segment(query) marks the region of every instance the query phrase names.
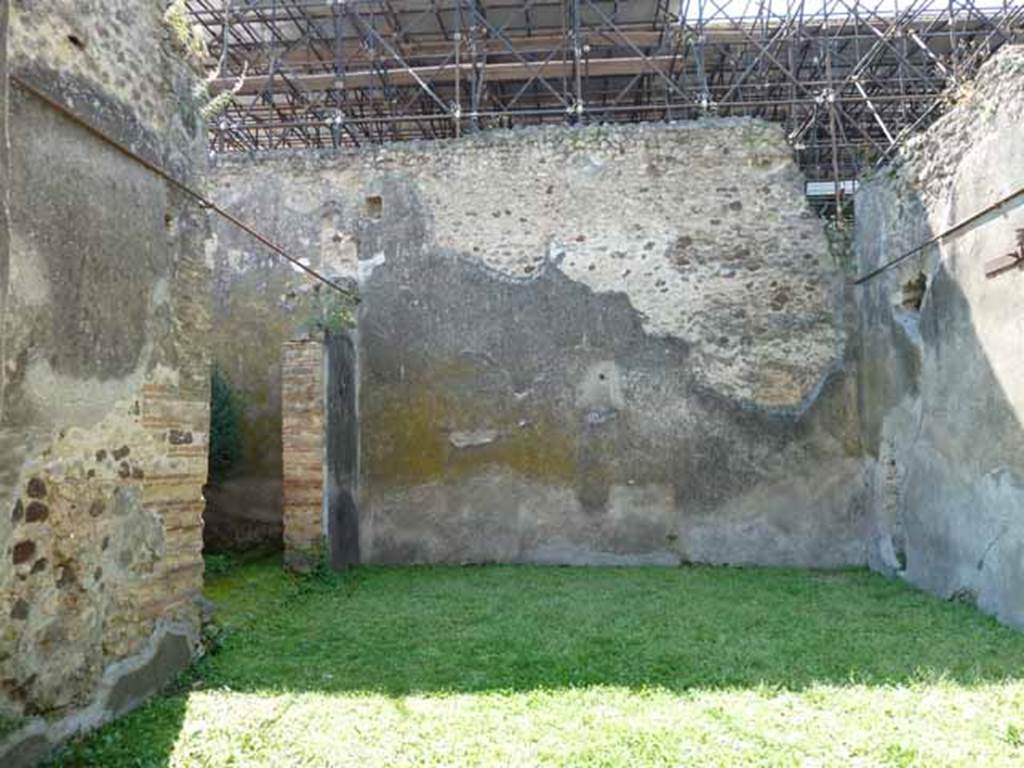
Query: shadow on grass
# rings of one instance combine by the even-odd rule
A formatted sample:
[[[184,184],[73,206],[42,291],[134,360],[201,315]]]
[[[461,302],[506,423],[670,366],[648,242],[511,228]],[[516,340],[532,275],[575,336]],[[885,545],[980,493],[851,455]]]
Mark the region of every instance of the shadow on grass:
[[[360,569],[347,577],[290,583],[274,563],[265,562],[249,568],[214,595],[222,605],[226,639],[223,652],[204,663],[199,671],[205,686],[228,686],[235,691],[379,692],[394,695],[439,692],[517,691],[600,685],[674,690],[766,687],[796,690],[819,684],[895,685],[942,679],[966,685],[1016,678],[1024,673],[1024,637],[965,605],[947,603],[865,571],[824,572],[696,567],[677,569],[587,569],[523,567]]]
[[[187,696],[183,691],[173,690],[151,700],[141,708],[92,733],[70,743],[60,750],[47,765],[74,768],[129,766],[136,768],[162,768],[169,764],[186,717]]]
[[[298,579],[285,574],[277,558],[241,566],[208,585],[208,594],[218,605],[219,649],[199,662],[173,690],[62,752],[54,766],[167,766],[171,760],[192,692],[279,694],[310,692],[340,695],[372,693],[396,697],[414,694],[514,692],[607,686],[676,692],[735,689],[802,690],[815,685],[902,685],[943,681],[968,686],[1011,680],[1024,675],[1024,637],[964,604],[944,602],[866,571],[821,572],[697,567],[674,569],[594,569],[519,567],[361,568],[345,576]]]

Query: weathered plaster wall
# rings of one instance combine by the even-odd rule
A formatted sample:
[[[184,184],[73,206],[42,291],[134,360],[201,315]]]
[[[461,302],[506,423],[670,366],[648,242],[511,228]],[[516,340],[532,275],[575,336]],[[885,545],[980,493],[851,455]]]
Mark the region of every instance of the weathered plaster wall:
[[[1023,272],[1016,270],[986,280],[983,263],[1016,249],[1015,229],[1024,227],[1024,198],[1017,201],[874,280],[859,292],[862,330],[861,400],[866,448],[873,462],[871,565],[902,577],[941,596],[970,600],[1009,623],[1024,627],[1024,357]],[[1024,48],[1004,48],[961,93],[956,107],[910,145],[901,164],[879,174],[858,191],[856,247],[861,268],[867,270],[923,242],[1024,185]],[[926,281],[920,309],[904,306],[921,276]]]
[[[202,484],[205,480],[208,409],[208,270],[204,262],[205,215],[147,171],[13,82],[5,115],[9,139],[7,248],[1,255],[4,276],[0,386],[0,614],[0,714],[22,725],[0,747],[0,763],[30,762],[56,741],[128,708],[185,665],[197,648],[200,617]],[[141,153],[190,180],[203,160],[204,131],[191,98],[192,74],[166,35],[159,0],[14,0],[9,3],[8,62],[10,73],[33,84]]]
[[[283,494],[282,516],[285,563],[295,571],[308,572],[325,560],[338,570],[359,563],[358,516],[355,498],[358,481],[358,424],[357,420],[355,347],[349,334],[339,329],[329,333],[318,332],[286,342],[283,349],[281,422],[282,426]]]
[[[329,562],[334,568],[340,570],[360,563],[358,505],[359,435],[356,349],[351,332],[335,332],[325,335],[325,430],[325,529],[327,536]]]
[[[861,463],[840,276],[817,220],[805,206],[799,176],[778,128],[741,119],[687,124],[498,132],[440,144],[410,145],[350,154],[273,156],[222,161],[212,181],[217,197],[327,272],[358,278],[363,300],[358,315],[360,455],[359,544],[363,560],[381,562],[463,561],[784,563],[829,566],[864,562]],[[222,229],[215,253],[219,282],[263,283],[261,309],[294,300],[295,272],[272,263],[249,241]],[[267,378],[260,362],[241,377]],[[236,340],[231,355],[244,361],[248,350]]]
[[[232,388],[241,413],[242,455],[227,477],[206,488],[205,538],[209,548],[230,549],[280,545],[282,538],[282,402],[281,359],[283,344],[315,325],[320,309],[317,290],[295,270],[254,241],[250,236],[232,227],[217,226],[207,252],[213,267],[213,325],[210,336],[213,360]],[[243,204],[243,216],[265,233],[273,233],[289,251],[303,255],[311,265],[331,274],[343,275],[356,260],[352,238],[340,241],[329,210],[307,217],[305,210],[281,211],[273,204],[261,204],[256,198],[277,192],[255,188],[249,191],[253,199]],[[225,193],[214,178],[211,191],[231,206],[247,190]]]
[[[289,338],[294,327],[291,314],[283,304],[282,296],[288,289],[288,274],[275,272],[273,258],[264,251],[246,257],[251,261],[243,266],[236,261],[241,257],[222,249],[211,249],[209,253],[214,267],[212,345],[214,361],[233,390],[241,415],[242,455],[227,477],[207,488],[206,541],[212,549],[248,548],[281,541],[282,474],[281,453],[281,344]],[[239,237],[241,242],[249,242],[240,234],[224,233],[221,239]]]

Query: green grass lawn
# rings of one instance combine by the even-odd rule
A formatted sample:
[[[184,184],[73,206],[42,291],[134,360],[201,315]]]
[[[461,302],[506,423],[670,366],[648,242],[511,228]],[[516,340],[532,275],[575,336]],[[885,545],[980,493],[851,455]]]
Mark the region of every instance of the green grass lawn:
[[[224,641],[173,690],[62,752],[55,765],[138,766],[736,766],[1024,766],[1024,637],[963,604],[946,603],[864,571],[830,573],[726,568],[604,569],[508,567],[364,568],[345,578],[295,580],[274,560],[242,565],[208,584],[208,593],[218,606]]]

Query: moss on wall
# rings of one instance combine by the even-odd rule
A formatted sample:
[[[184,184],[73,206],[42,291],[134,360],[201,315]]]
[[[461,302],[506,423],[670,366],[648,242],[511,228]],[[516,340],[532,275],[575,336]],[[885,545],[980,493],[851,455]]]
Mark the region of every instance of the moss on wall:
[[[573,483],[577,469],[577,435],[553,416],[532,419],[531,423],[519,423],[517,414],[495,401],[478,401],[455,394],[451,391],[411,383],[380,387],[361,414],[362,423],[364,468],[368,480],[376,486],[397,488],[424,483],[451,481],[470,476],[486,467],[499,467],[540,482]],[[484,421],[495,434],[486,436],[486,442],[461,448],[453,444],[450,437],[453,433],[472,430]],[[426,374],[431,380],[446,381],[450,367]]]

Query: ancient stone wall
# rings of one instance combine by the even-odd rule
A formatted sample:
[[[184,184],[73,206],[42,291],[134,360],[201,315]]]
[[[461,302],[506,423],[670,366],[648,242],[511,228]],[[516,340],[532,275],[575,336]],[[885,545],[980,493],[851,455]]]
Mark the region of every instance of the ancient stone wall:
[[[988,280],[984,263],[1017,249],[1017,229],[1024,228],[1024,197],[1014,201],[869,282],[859,293],[862,334],[860,398],[866,449],[870,454],[873,521],[870,537],[871,564],[883,572],[897,574],[941,596],[972,601],[1009,623],[1024,627],[1024,431],[1024,352],[1021,313],[1024,272],[1013,270]],[[856,197],[856,251],[864,272],[896,257],[1024,186],[1024,49],[1007,47],[985,65],[976,81],[960,89],[955,106],[930,129],[912,141],[899,164],[882,171],[862,186]]]
[[[0,356],[0,544],[0,706],[9,753],[0,762],[30,761],[56,741],[130,707],[182,668],[197,649],[200,617],[202,485],[206,475],[209,379],[205,339],[209,329],[209,273],[204,260],[206,215],[148,171],[12,80],[2,120],[9,139],[4,240]],[[192,96],[193,74],[162,22],[164,4],[158,0],[13,0],[7,4],[7,73],[37,88],[151,160],[192,181],[204,160],[204,129]]]
[[[327,273],[357,278],[362,294],[357,324],[360,443],[359,542],[362,559],[373,562],[498,561],[626,563],[730,562],[835,566],[864,562],[862,473],[842,282],[819,222],[804,203],[801,181],[779,128],[747,120],[711,120],[685,124],[493,132],[455,142],[404,145],[353,153],[283,155],[222,161],[211,183],[217,197]],[[222,228],[214,254],[218,285],[253,285],[248,300],[299,325],[299,277],[236,234]],[[236,335],[224,358],[241,363],[240,379],[268,380],[263,339]],[[254,366],[245,362],[252,346],[260,346]]]
[[[257,247],[245,236],[224,231],[220,240],[238,238],[248,250],[245,255],[219,248],[209,250],[214,267],[212,347],[215,364],[230,387],[241,415],[242,454],[224,477],[207,487],[206,540],[211,549],[240,549],[268,544],[279,545],[281,540],[282,477],[281,398],[281,346],[301,324],[286,297],[292,273],[282,268],[276,257]]]
[[[207,487],[206,542],[211,549],[243,549],[255,546],[279,546],[282,539],[282,409],[281,352],[283,345],[297,334],[316,329],[327,300],[320,294],[330,292],[234,227],[217,226],[208,253],[214,267],[212,348],[214,364],[230,385],[241,414],[242,452],[236,464],[221,479]],[[329,215],[306,217],[303,211],[282,212],[271,202],[260,202],[261,196],[277,194],[276,190],[250,189],[251,198],[239,207],[245,220],[274,235],[290,251],[302,256],[307,263],[335,275],[347,274],[355,260],[353,241],[338,241]],[[232,208],[247,190],[223,190],[214,178],[211,191]]]

